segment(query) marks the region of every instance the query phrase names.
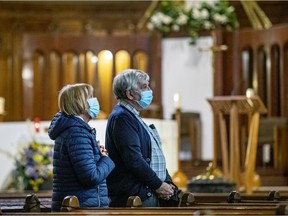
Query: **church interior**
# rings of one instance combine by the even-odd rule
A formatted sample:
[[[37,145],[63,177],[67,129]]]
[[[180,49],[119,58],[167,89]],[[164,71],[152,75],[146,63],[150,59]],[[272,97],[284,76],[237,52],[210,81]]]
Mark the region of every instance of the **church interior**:
[[[57,97],[59,90],[66,84],[84,82],[92,85],[101,106],[99,117],[93,123],[101,139],[104,139],[106,121],[113,107],[117,102],[113,95],[112,88],[113,78],[124,69],[135,68],[145,71],[150,75],[153,92],[153,102],[149,108],[141,112],[141,116],[149,122],[154,122],[159,129],[168,166],[173,172],[173,177],[180,187],[196,194],[178,209],[171,209],[171,215],[195,213],[207,215],[226,214],[251,214],[259,213],[263,215],[288,214],[283,208],[288,199],[288,84],[288,1],[223,1],[233,8],[237,19],[234,29],[226,29],[224,25],[216,25],[211,29],[198,29],[196,41],[208,41],[209,47],[196,49],[194,44],[189,42],[193,34],[184,28],[176,30],[150,28],[151,18],[158,11],[166,12],[172,16],[176,8],[183,8],[199,4],[205,0],[153,1],[144,0],[120,1],[0,1],[0,132],[1,136],[0,151],[0,163],[5,164],[0,170],[2,174],[0,181],[0,214],[20,212],[23,200],[31,192],[38,194],[42,204],[48,204],[51,197],[51,181],[36,183],[28,189],[16,182],[11,170],[15,169],[15,153],[21,162],[26,155],[19,149],[29,142],[32,135],[34,143],[41,143],[37,148],[48,157],[52,149],[51,141],[47,137],[47,128],[54,115],[58,110]],[[181,71],[172,71],[169,78],[166,68],[181,69],[182,60],[171,58],[167,61],[167,56],[175,56],[176,49],[182,53],[184,41],[186,50],[193,51],[196,60],[199,52],[204,60],[203,65],[209,66],[209,77],[203,77],[199,85],[205,87],[208,93],[202,93],[207,112],[201,112],[202,107],[195,109],[184,95],[202,95],[192,84],[180,78]],[[228,210],[213,204],[228,201],[227,194],[234,191],[229,197],[233,202],[245,206],[241,211],[231,204]],[[139,210],[140,215],[158,215],[163,213],[156,211]],[[97,214],[113,215],[118,213],[113,210],[101,210]],[[190,203],[210,203],[206,209]],[[166,46],[172,41],[179,42],[175,49]],[[35,215],[49,212],[40,206]],[[51,166],[52,161],[48,159],[39,166]],[[185,67],[189,71],[195,62],[191,60]],[[123,210],[123,215],[138,214],[133,211]],[[72,208],[65,211],[73,211],[74,200],[68,200],[69,206],[73,201]],[[170,89],[172,82],[179,83]],[[133,204],[137,207],[138,201],[134,199]],[[10,198],[13,205],[8,204]],[[265,197],[269,193],[270,199]]]

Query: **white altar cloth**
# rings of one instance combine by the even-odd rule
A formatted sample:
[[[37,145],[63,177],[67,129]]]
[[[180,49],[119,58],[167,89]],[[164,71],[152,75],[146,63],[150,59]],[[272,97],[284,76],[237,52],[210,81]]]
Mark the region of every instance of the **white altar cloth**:
[[[35,135],[33,122],[28,121],[26,122],[4,122],[0,123],[0,174],[0,190],[4,190],[9,179],[10,174],[14,167],[14,160],[12,156],[17,154],[20,148],[26,145],[35,137],[36,141],[47,144],[53,144],[53,142],[48,136],[46,131],[45,133],[45,128],[47,129],[51,121],[41,121],[40,126],[40,132]],[[178,167],[178,159],[177,155],[178,151],[177,144],[177,138],[178,134],[177,129],[177,125],[176,121],[172,120],[150,119],[143,119],[148,124],[154,124],[160,136],[162,143],[163,150],[166,158],[167,167],[169,172],[171,176],[177,171]],[[93,120],[88,123],[93,127],[96,128],[97,138],[103,145],[105,142],[105,132],[106,128],[107,120]]]

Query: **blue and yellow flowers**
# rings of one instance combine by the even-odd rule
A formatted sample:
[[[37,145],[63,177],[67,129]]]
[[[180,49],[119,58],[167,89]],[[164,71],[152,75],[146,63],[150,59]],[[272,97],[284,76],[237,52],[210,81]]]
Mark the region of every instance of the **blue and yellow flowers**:
[[[35,191],[39,191],[40,187],[47,179],[51,179],[53,174],[52,157],[52,147],[51,145],[36,143],[38,142],[32,141],[28,146],[21,150],[21,152],[16,156],[15,163],[16,167],[13,173],[13,184],[16,189],[29,189]]]

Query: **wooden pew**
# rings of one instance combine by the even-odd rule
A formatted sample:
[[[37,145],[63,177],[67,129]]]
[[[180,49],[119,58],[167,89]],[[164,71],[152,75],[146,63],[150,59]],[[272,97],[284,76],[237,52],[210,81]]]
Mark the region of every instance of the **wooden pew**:
[[[285,210],[288,205],[284,205],[276,203],[249,203],[245,204],[235,203],[195,203],[195,199],[188,194],[186,194],[182,201],[188,207],[170,207],[148,208],[141,208],[141,201],[139,197],[131,197],[128,199],[127,206],[130,207],[135,207],[133,208],[110,208],[106,209],[94,208],[80,208],[78,200],[76,196],[71,196],[64,199],[62,204],[63,206],[62,211],[81,212],[85,214],[90,211],[92,213],[97,215],[101,215],[100,211],[101,212],[106,215],[113,215],[116,213],[122,215],[122,214],[127,215],[189,215],[209,211],[209,214],[216,215],[220,214],[221,215],[225,214],[232,215],[230,214],[251,215],[275,215],[279,214],[283,215],[286,214]],[[129,206],[129,203],[136,204],[136,205]]]
[[[283,201],[287,201],[288,199],[288,194],[277,191],[266,191],[268,192],[254,193],[252,195],[248,195],[243,193],[237,192],[241,198],[241,200],[254,200],[259,202],[268,201],[279,201],[277,202]],[[234,192],[233,191],[229,193],[193,193],[194,196],[197,203],[219,203],[228,202],[229,197]],[[234,198],[237,199],[237,197]]]
[[[275,215],[279,214],[283,215],[288,213],[285,212],[286,205],[279,203],[234,203],[200,203],[195,201],[196,198],[187,195],[187,200],[183,200],[183,201],[187,207],[175,207],[145,208],[141,208],[142,203],[139,197],[130,197],[127,202],[127,208],[79,208],[79,203],[77,197],[69,197],[65,200],[63,200],[64,207],[68,208],[71,203],[73,207],[65,210],[71,210],[67,212],[30,212],[19,211],[19,207],[14,209],[14,211],[3,212],[0,214],[17,215],[41,215],[45,214],[52,215],[97,215],[135,215],[139,216],[144,215],[191,215],[195,214],[218,215]],[[16,199],[16,204],[23,207],[23,199]],[[22,205],[20,205],[20,200],[22,200]]]
[[[218,206],[186,207],[184,208],[180,207],[150,208],[109,208],[105,209],[101,208],[95,209],[97,208],[81,209],[70,212],[50,212],[46,213],[40,212],[31,212],[27,213],[21,212],[10,213],[6,215],[33,215],[37,216],[50,215],[101,215],[101,216],[105,215],[109,216],[116,215],[127,215],[125,216],[134,215],[140,216],[153,215],[168,215],[172,216],[183,215],[241,215],[285,215],[284,207],[278,206],[262,206],[261,208],[258,206],[245,206],[241,205],[237,206]],[[7,213],[1,213],[4,215]]]
[[[27,195],[23,193],[0,193],[0,210],[2,213],[21,212],[51,212],[51,193],[47,194],[40,193],[36,195],[37,194],[29,194]]]
[[[260,203],[258,202],[265,203],[283,203],[281,204],[287,203],[288,205],[288,199],[286,199],[282,197],[281,199],[280,193],[277,191],[271,191],[268,195],[264,200],[259,198],[260,197],[253,196],[255,197],[242,197],[240,193],[236,191],[232,191],[228,196],[227,198],[227,202],[230,203]]]

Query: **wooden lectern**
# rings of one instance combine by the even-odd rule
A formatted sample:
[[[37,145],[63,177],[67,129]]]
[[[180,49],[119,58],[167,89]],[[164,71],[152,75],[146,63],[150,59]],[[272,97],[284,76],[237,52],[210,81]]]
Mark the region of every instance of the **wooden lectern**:
[[[218,96],[207,100],[212,107],[214,116],[214,154],[213,163],[216,168],[217,164],[217,156],[218,148],[216,140],[217,124],[219,124],[221,145],[222,162],[223,172],[223,177],[236,183],[238,189],[244,185],[246,193],[251,194],[254,186],[260,186],[260,178],[255,172],[258,137],[259,119],[260,115],[267,112],[266,108],[259,96],[255,96],[248,98],[245,96]],[[240,148],[239,123],[239,115],[241,114],[248,115],[248,120],[249,136],[244,167],[244,169],[241,173],[240,153],[241,154]],[[227,137],[228,137],[226,123],[224,116],[225,114],[230,116],[229,143]]]

